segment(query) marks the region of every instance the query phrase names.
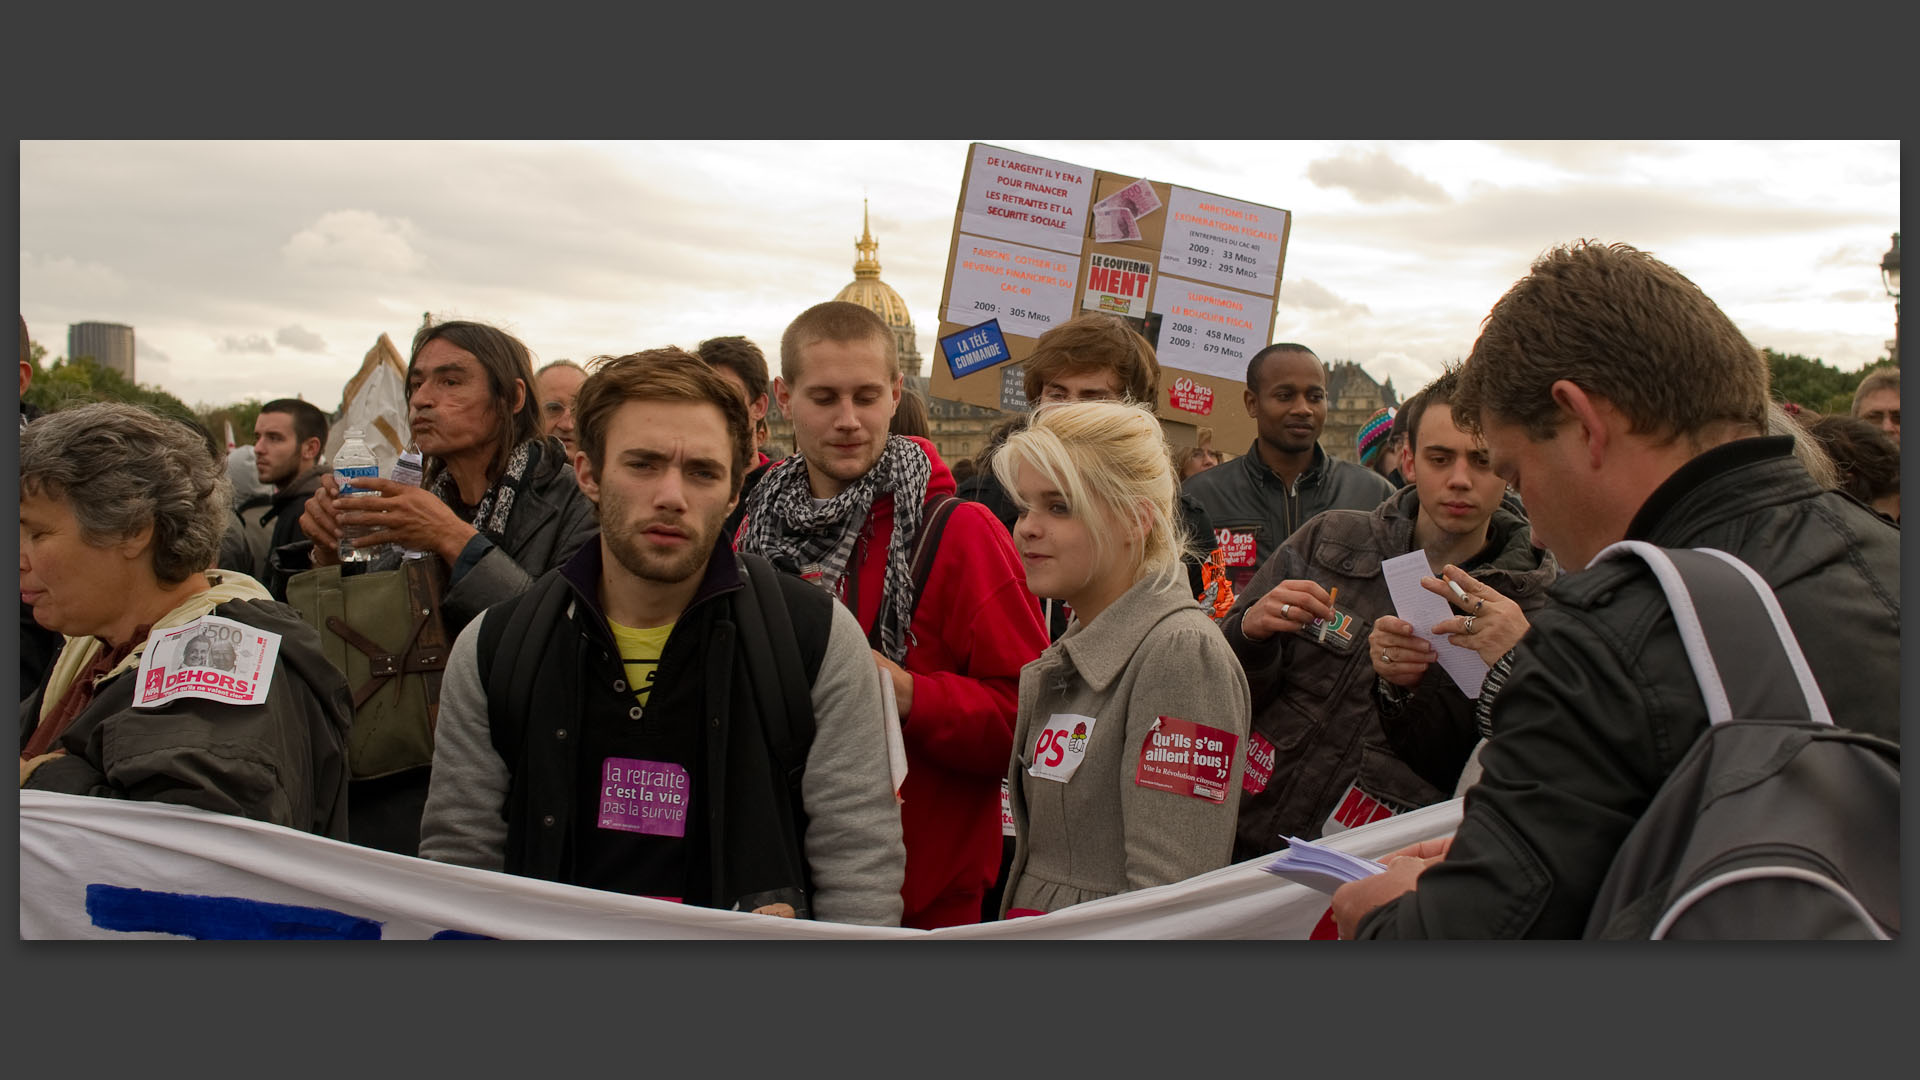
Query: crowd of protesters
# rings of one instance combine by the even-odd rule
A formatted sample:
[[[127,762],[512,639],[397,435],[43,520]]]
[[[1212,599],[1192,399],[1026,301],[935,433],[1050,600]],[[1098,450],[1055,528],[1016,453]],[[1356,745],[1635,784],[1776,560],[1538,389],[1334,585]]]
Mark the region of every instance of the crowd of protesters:
[[[1153,411],[1162,375],[1151,343],[1121,319],[1086,313],[1040,336],[1024,368],[1030,412],[1001,424],[976,460],[942,461],[884,322],[863,306],[835,301],[802,311],[781,335],[776,366],[738,335],[535,367],[527,344],[493,326],[460,321],[423,326],[407,363],[409,433],[424,457],[424,483],[354,479],[373,495],[346,497],[322,460],[326,416],[294,399],[263,405],[252,452],[263,494],[240,506],[203,433],[130,406],[86,405],[21,422],[22,533],[22,788],[189,804],[419,857],[679,903],[772,915],[927,929],[1033,915],[1186,878],[1461,795],[1461,827],[1335,894],[1330,921],[1343,937],[1578,937],[1613,854],[1707,722],[1675,629],[1647,567],[1599,558],[1618,540],[1722,549],[1745,559],[1773,589],[1834,712],[1898,741],[1898,369],[1863,379],[1850,416],[1820,416],[1770,403],[1767,363],[1711,300],[1671,267],[1632,247],[1585,242],[1551,250],[1493,307],[1467,360],[1360,427],[1351,464],[1324,448],[1328,367],[1304,344],[1268,345],[1247,364],[1244,405],[1257,436],[1243,454],[1171,445]],[[429,766],[350,783],[346,762],[357,700],[311,621],[287,605],[289,580],[340,564],[342,540],[381,551],[369,574],[422,557],[444,574],[437,612],[449,637]],[[174,695],[149,705],[146,654],[178,649],[178,667],[218,666],[209,647],[172,644],[184,627],[251,627],[278,640],[270,675],[247,702]],[[1422,553],[1422,586],[1454,609],[1435,626],[1398,616],[1382,564]],[[1477,653],[1489,674],[1470,697],[1438,666],[1433,637]],[[795,452],[777,461],[764,454],[770,401],[793,423]]]

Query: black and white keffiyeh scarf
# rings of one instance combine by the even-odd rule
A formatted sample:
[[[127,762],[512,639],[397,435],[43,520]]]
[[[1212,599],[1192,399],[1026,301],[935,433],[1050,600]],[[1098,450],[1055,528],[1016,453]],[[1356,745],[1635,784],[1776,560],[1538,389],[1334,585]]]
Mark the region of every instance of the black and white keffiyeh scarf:
[[[777,568],[798,575],[818,566],[820,584],[835,593],[876,497],[893,495],[893,525],[887,548],[884,584],[877,623],[881,653],[897,664],[904,659],[912,605],[910,559],[919,528],[932,466],[927,456],[912,440],[892,434],[875,466],[832,499],[818,505],[812,494],[804,458],[796,453],[768,470],[749,498],[745,530],[737,549],[763,556]]]
[[[527,476],[537,471],[541,458],[543,440],[535,439],[523,443],[512,452],[504,474],[488,488],[474,508],[470,524],[496,546],[503,545],[507,524],[513,510],[517,492]],[[443,467],[427,489],[450,506],[460,507],[459,492],[450,473]]]

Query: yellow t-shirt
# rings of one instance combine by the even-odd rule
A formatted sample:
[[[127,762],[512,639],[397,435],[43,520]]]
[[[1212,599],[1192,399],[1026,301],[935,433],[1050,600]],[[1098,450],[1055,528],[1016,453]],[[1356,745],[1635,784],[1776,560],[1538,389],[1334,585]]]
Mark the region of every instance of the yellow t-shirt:
[[[624,626],[609,619],[608,625],[618,647],[627,675],[627,681],[642,706],[647,705],[660,657],[674,624],[670,623],[659,627],[640,629]]]

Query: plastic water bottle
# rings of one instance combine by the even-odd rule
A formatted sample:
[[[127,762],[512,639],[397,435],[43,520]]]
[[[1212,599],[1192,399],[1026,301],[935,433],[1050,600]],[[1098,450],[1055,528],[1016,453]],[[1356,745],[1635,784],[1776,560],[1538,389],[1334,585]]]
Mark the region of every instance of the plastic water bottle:
[[[423,456],[416,448],[408,447],[399,457],[390,475],[393,482],[419,488],[423,481]],[[411,559],[421,558],[426,552],[403,547],[404,558]]]
[[[361,429],[351,427],[334,459],[334,473],[339,485],[339,497],[343,499],[378,494],[369,489],[353,487],[352,480],[378,476],[378,463],[365,443]],[[353,542],[353,538],[374,531],[368,526],[349,526],[342,524],[339,529],[339,558],[343,564],[370,562],[379,554],[376,548],[358,548]]]

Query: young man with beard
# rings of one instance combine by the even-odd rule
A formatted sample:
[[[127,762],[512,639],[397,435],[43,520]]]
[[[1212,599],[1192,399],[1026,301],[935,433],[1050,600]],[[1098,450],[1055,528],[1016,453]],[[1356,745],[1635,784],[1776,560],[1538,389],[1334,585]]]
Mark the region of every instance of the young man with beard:
[[[887,755],[879,684],[857,622],[822,593],[733,551],[722,529],[751,459],[751,424],[745,401],[700,359],[679,349],[662,349],[609,360],[586,381],[577,400],[577,476],[600,521],[599,537],[521,596],[484,613],[458,637],[447,667],[420,852],[426,858],[701,906],[879,925],[898,925],[905,855]],[[816,727],[804,754],[797,809],[773,739],[778,718],[760,705],[806,693]],[[758,632],[795,637],[810,686],[764,686],[748,652]],[[753,589],[778,588],[793,621],[784,627],[766,621]]]
[[[277,399],[262,405],[255,422],[255,469],[259,481],[274,488],[265,505],[238,509],[238,538],[244,540],[244,546],[223,543],[219,566],[247,574],[264,585],[275,599],[285,603],[288,578],[309,566],[306,556],[280,550],[286,545],[300,545],[305,538],[299,523],[308,500],[322,485],[327,472],[319,463],[328,434],[327,417],[313,404],[298,399]],[[235,530],[229,529],[229,538],[235,538]]]
[[[1382,730],[1372,693],[1377,676],[1367,648],[1369,626],[1395,612],[1381,565],[1388,559],[1422,550],[1434,575],[1452,564],[1527,610],[1538,607],[1558,571],[1550,555],[1534,547],[1527,522],[1502,504],[1505,482],[1490,469],[1486,447],[1453,424],[1451,404],[1458,373],[1448,371],[1409,401],[1398,415],[1409,435],[1401,463],[1412,484],[1370,511],[1334,510],[1321,514],[1295,533],[1259,572],[1221,626],[1244,667],[1257,705],[1241,799],[1236,862],[1279,849],[1285,836],[1310,839],[1450,797],[1396,757]],[[1461,696],[1438,666],[1426,672],[1423,694]]]
[[[1248,415],[1256,421],[1256,441],[1245,455],[1186,480],[1183,490],[1199,502],[1212,524],[1236,593],[1244,593],[1254,575],[1293,533],[1320,513],[1335,509],[1370,511],[1395,490],[1391,484],[1372,470],[1330,457],[1318,443],[1327,415],[1327,369],[1318,356],[1301,344],[1280,343],[1262,349],[1249,360],[1244,397]]]
[[[892,685],[902,726],[908,770],[902,793],[902,818],[908,859],[902,925],[926,929],[977,922],[1001,860],[1000,783],[1011,758],[1020,669],[1044,650],[1047,638],[1008,533],[984,506],[964,501],[943,506],[956,485],[928,440],[889,435],[889,424],[904,387],[892,333],[872,310],[837,300],[805,310],[783,333],[776,397],[795,427],[796,453],[770,469],[752,494],[738,546],[818,584],[851,610],[866,632],[874,663]],[[947,514],[936,547],[921,553],[925,587],[915,593],[914,565],[930,514]]]

